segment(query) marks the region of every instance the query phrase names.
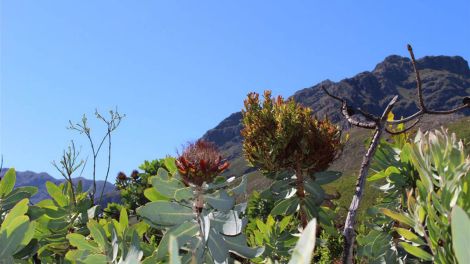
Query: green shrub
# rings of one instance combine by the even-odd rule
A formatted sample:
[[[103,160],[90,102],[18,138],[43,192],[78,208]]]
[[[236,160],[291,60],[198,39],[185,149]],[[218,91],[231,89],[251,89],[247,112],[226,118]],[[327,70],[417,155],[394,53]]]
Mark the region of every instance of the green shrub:
[[[335,180],[342,175],[337,172],[323,172],[334,158],[342,146],[340,130],[328,120],[320,120],[312,116],[311,110],[300,105],[291,100],[285,101],[279,96],[276,100],[272,98],[270,91],[265,91],[263,104],[259,101],[259,94],[251,93],[245,101],[245,108],[242,112],[244,128],[241,133],[244,138],[243,145],[244,154],[247,160],[252,165],[262,170],[266,175],[274,180],[270,188],[272,192],[272,199],[277,202],[271,212],[272,216],[297,214],[304,229],[309,219],[317,218],[327,228],[332,225],[332,218],[330,209],[322,205],[327,195],[321,186]]]
[[[412,143],[404,143],[401,148],[392,149],[397,155],[386,154],[388,161],[379,156],[383,166],[372,178],[386,178],[387,184],[381,188],[395,195],[388,197],[379,209],[370,212],[374,214],[380,213],[384,214],[374,220],[378,228],[369,232],[369,234],[358,237],[358,242],[363,245],[360,253],[370,258],[372,253],[379,257],[387,257],[390,263],[412,258],[439,263],[457,263],[455,248],[460,246],[453,245],[454,239],[451,230],[453,220],[450,216],[456,207],[461,208],[462,214],[470,215],[470,159],[464,148],[463,143],[457,140],[455,134],[449,134],[444,130],[437,130],[423,134],[420,130]],[[376,242],[372,244],[366,240]]]
[[[263,252],[262,248],[249,248],[246,244],[246,239],[242,231],[247,222],[243,217],[247,203],[235,205],[235,196],[246,193],[246,178],[244,177],[240,184],[233,188],[229,188],[229,181],[217,175],[225,165],[212,145],[204,143],[205,144],[191,144],[178,159],[176,163],[178,171],[173,168],[173,174],[162,168],[157,171],[157,175],[151,177],[152,187],[145,191],[145,196],[152,201],[137,209],[138,215],[153,228],[163,230],[164,234],[156,252],[147,261],[155,263],[159,261],[169,261],[169,248],[172,244],[170,238],[174,237],[183,262],[194,261],[198,263],[208,262],[228,263],[232,253],[245,258],[254,258]]]

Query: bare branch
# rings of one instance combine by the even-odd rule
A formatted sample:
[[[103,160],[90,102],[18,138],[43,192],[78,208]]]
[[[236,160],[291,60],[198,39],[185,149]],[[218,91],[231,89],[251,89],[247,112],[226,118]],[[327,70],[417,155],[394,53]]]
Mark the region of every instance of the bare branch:
[[[336,100],[342,103],[341,112],[342,114],[350,124],[356,126],[368,129],[374,129],[376,126],[376,122],[364,121],[360,121],[353,118],[351,116],[349,113],[348,109],[350,109],[347,104],[345,100],[334,95],[328,92],[326,88],[322,85],[321,87],[326,94]],[[365,117],[371,116],[373,115],[366,113]],[[363,113],[363,111],[359,109],[358,108],[357,112]],[[357,109],[352,109],[355,110]]]
[[[413,124],[406,128],[402,130],[398,131],[394,131],[389,129],[390,128],[385,128],[385,131],[390,134],[393,135],[398,135],[409,131],[415,127],[420,121],[421,117],[419,117],[419,118],[415,120]]]
[[[403,119],[399,120],[388,121],[389,124],[399,124],[407,122],[419,117],[425,114],[438,115],[445,115],[455,113],[466,108],[470,108],[470,100],[466,99],[469,97],[464,97],[462,105],[455,108],[449,110],[437,111],[433,110],[429,110],[425,105],[422,86],[422,82],[420,76],[417,66],[416,60],[411,45],[408,44],[407,46],[410,54],[412,64],[415,74],[416,78],[418,98],[419,106],[420,110],[410,116]]]
[[[380,119],[380,122],[376,123],[375,131],[368,149],[363,159],[356,184],[356,189],[351,203],[348,212],[343,232],[344,239],[343,263],[352,263],[353,255],[353,250],[355,238],[354,226],[356,221],[356,216],[364,191],[366,179],[371,162],[379,144],[381,136],[385,128],[384,122],[392,109],[398,98],[398,96],[394,96],[385,109]]]
[[[412,47],[409,43],[407,46],[407,47],[410,54],[412,64],[415,74],[415,79],[416,77],[418,96],[419,104],[419,108],[425,112],[426,112],[426,108],[424,102],[422,86],[422,84],[419,72],[417,69],[417,66],[415,58]]]
[[[348,108],[345,101],[343,101],[342,106],[342,113],[343,115],[350,124],[356,126],[367,129],[374,129],[376,126],[376,122],[366,121],[360,121],[355,119],[350,116],[348,112]]]

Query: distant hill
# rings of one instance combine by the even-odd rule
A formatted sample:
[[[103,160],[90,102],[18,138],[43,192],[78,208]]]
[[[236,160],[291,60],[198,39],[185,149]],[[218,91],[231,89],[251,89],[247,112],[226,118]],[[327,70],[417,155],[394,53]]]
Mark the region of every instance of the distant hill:
[[[38,173],[30,171],[16,171],[16,182],[15,187],[28,186],[33,186],[38,187],[38,193],[31,198],[31,203],[36,203],[42,200],[50,198],[47,192],[45,184],[48,181],[59,184],[65,181],[64,179],[57,179],[51,176],[47,173]],[[105,206],[109,202],[120,202],[120,195],[113,184],[108,182],[106,185],[104,194],[103,203],[102,205]],[[80,177],[78,177],[73,179],[75,185],[81,179],[84,190],[90,190],[94,181]],[[103,181],[96,181],[97,189],[97,193],[95,196],[98,200],[102,188],[105,182]],[[5,174],[8,168],[3,168],[0,172],[1,178]]]
[[[397,117],[409,115],[417,110],[416,101],[416,82],[410,59],[395,55],[386,58],[371,71],[362,72],[351,78],[347,78],[337,82],[327,80],[314,86],[297,91],[292,97],[298,102],[313,109],[314,113],[320,117],[326,116],[331,120],[341,125],[347,129],[348,125],[341,116],[339,103],[327,96],[321,89],[321,85],[325,86],[330,92],[346,99],[351,105],[358,106],[365,110],[375,114],[380,115],[386,105],[394,95],[399,95],[399,101],[392,110]],[[470,95],[470,69],[467,61],[459,56],[427,56],[416,61],[421,75],[425,101],[430,109],[440,110],[449,109],[461,104],[462,97]],[[214,142],[231,162],[231,168],[227,171],[227,175],[241,175],[251,171],[242,156],[242,138],[240,134],[242,116],[240,111],[232,114],[202,136],[203,139]],[[470,115],[470,109],[461,113],[461,115]],[[452,119],[456,117],[445,117]]]

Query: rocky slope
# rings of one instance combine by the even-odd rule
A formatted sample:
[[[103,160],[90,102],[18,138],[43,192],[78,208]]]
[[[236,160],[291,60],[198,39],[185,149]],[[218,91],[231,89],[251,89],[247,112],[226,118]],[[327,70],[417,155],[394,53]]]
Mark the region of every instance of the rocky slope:
[[[292,96],[297,102],[312,108],[315,114],[320,117],[325,116],[347,128],[346,124],[339,111],[339,103],[327,96],[320,88],[321,84],[331,92],[347,100],[349,104],[359,107],[378,116],[394,95],[399,95],[399,101],[394,108],[395,117],[406,116],[417,110],[416,101],[416,82],[410,59],[395,55],[386,58],[371,71],[362,72],[351,78],[347,78],[338,82],[334,82],[327,80],[311,87],[300,90]],[[429,109],[442,110],[451,108],[461,104],[463,97],[470,95],[470,69],[467,61],[458,56],[427,56],[416,61],[420,72],[423,86],[425,102]],[[204,134],[203,139],[214,142],[232,163],[231,170],[228,171],[228,175],[240,175],[250,170],[242,157],[241,143],[242,139],[240,132],[242,128],[241,121],[241,111],[232,114],[215,127]],[[465,111],[460,115],[470,115],[470,109]]]

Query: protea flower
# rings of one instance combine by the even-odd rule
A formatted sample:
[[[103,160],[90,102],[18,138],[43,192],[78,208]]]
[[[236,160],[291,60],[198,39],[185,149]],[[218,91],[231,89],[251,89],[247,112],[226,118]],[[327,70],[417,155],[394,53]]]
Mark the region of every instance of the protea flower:
[[[175,162],[179,172],[187,184],[190,183],[200,186],[205,182],[210,184],[214,179],[214,178],[228,168],[229,164],[228,162],[223,160],[222,157],[214,144],[203,140],[199,140],[194,143],[189,143],[186,147],[181,155],[177,159]]]
[[[117,178],[119,181],[126,181],[127,179],[127,177],[125,173],[123,172],[119,172]]]
[[[137,180],[139,177],[139,172],[137,170],[133,170],[131,174],[131,178],[134,180]]]

